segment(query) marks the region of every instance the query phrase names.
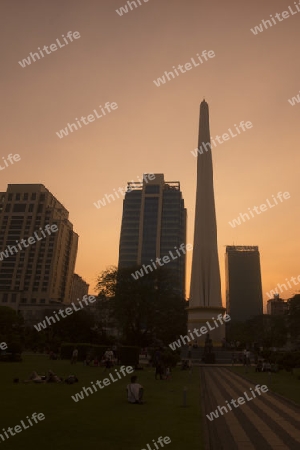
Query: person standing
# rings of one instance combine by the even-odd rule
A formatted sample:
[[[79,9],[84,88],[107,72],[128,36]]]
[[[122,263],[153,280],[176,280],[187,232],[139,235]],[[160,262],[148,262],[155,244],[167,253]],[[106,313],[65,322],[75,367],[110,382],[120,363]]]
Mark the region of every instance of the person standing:
[[[75,364],[77,363],[78,355],[78,350],[76,347],[73,351],[71,360],[71,364]]]
[[[109,347],[104,354],[105,366],[104,372],[107,368],[108,370],[113,366],[113,362],[114,354],[113,352]]]

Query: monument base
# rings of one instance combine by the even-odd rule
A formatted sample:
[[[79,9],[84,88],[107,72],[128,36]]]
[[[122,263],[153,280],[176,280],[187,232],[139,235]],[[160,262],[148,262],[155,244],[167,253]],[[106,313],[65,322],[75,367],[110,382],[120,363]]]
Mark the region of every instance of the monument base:
[[[221,321],[217,319],[220,314],[223,318],[225,312],[225,308],[221,307],[187,307],[188,315],[188,333],[191,332],[195,337],[194,343],[196,343],[200,347],[204,347],[206,337],[208,333],[214,347],[222,347],[222,339],[225,338],[225,323],[223,319],[221,324]],[[200,331],[200,327],[205,327],[209,331],[205,334]],[[196,328],[201,337],[197,337],[193,330]]]

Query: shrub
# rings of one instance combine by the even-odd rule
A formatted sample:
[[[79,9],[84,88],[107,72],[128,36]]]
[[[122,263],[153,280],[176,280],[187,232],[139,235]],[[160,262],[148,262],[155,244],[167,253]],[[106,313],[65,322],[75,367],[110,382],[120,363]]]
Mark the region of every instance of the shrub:
[[[175,351],[175,352],[168,348],[165,348],[162,353],[162,362],[165,367],[176,367],[177,363],[181,360],[181,354],[180,350]]]
[[[17,362],[22,361],[21,355],[22,351],[22,345],[17,342],[7,343],[7,348],[4,352],[0,354],[0,361],[3,362]]]
[[[91,360],[96,357],[101,360],[104,354],[107,349],[107,346],[95,345],[87,343],[80,343],[76,344],[72,343],[63,343],[61,346],[61,354],[60,352],[61,359],[71,359],[73,351],[76,347],[78,350],[78,361],[85,361],[87,354]]]

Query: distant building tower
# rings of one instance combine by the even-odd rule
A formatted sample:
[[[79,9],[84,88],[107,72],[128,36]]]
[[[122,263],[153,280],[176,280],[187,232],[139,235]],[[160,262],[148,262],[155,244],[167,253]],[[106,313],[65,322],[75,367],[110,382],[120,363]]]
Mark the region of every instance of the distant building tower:
[[[263,311],[262,286],[261,280],[260,257],[258,246],[227,246],[225,259],[226,281],[226,304],[227,312],[230,316],[232,321],[245,321],[255,316],[262,315]]]
[[[70,303],[72,281],[77,253],[78,237],[68,219],[69,213],[59,201],[41,184],[9,184],[6,192],[0,193],[0,305],[9,307],[21,311],[27,323],[34,322],[43,315],[48,308],[51,312],[62,303]],[[58,230],[50,233],[42,232],[48,225],[56,225]],[[23,240],[24,244],[20,244]]]
[[[143,182],[130,182],[123,203],[123,212],[119,251],[119,269],[152,264],[150,259],[154,261],[158,258],[168,255],[175,247],[179,248],[181,244],[186,244],[186,212],[179,181],[165,182],[163,174],[143,174]],[[174,282],[175,287],[180,295],[185,298],[185,277],[186,259],[184,255],[170,261],[166,266]]]
[[[77,302],[78,298],[81,301],[84,295],[88,295],[89,284],[85,282],[82,278],[82,277],[77,274],[73,274],[70,303],[71,302]]]
[[[267,301],[267,314],[272,315],[283,315],[288,309],[288,302],[283,300],[279,296],[279,294],[274,294],[274,298]]]

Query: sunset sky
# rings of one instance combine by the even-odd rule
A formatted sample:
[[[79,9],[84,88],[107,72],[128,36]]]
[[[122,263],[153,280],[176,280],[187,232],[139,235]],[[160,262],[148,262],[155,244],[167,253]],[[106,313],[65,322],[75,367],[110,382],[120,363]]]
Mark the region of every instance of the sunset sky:
[[[22,159],[0,171],[0,191],[6,191],[8,183],[42,183],[64,204],[79,238],[76,272],[90,284],[90,292],[95,293],[96,276],[109,266],[117,264],[123,200],[117,200],[100,209],[96,208],[93,203],[146,173],[164,173],[166,181],[180,181],[188,217],[187,243],[193,243],[194,212],[196,188],[196,159],[191,153],[197,146],[199,106],[204,96],[209,105],[211,136],[221,135],[241,122],[252,121],[253,127],[213,149],[213,154],[218,240],[224,306],[225,302],[224,283],[225,279],[224,258],[226,245],[258,245],[260,251],[264,301],[268,300],[266,292],[294,276],[300,275],[299,258],[300,187],[299,178],[299,157],[300,103],[293,106],[287,101],[300,92],[299,68],[300,12],[255,35],[249,30],[274,15],[295,7],[293,0],[228,0],[150,0],[120,17],[115,10],[126,4],[125,0],[50,1],[36,0],[4,0],[1,5],[1,117],[2,139],[0,161],[8,155],[18,153]],[[61,139],[55,134],[77,118],[91,114],[107,102],[116,102],[119,108]],[[205,49],[215,51],[215,57],[158,87],[152,82],[174,67],[188,63]],[[233,229],[228,222],[252,208],[272,199],[279,192],[290,192],[290,198]],[[44,47],[63,39],[69,31],[80,33],[81,37],[23,68],[18,62]],[[187,294],[189,290],[191,257],[190,251],[187,262]],[[283,293],[282,298],[288,298],[300,289],[300,283],[294,289]]]

